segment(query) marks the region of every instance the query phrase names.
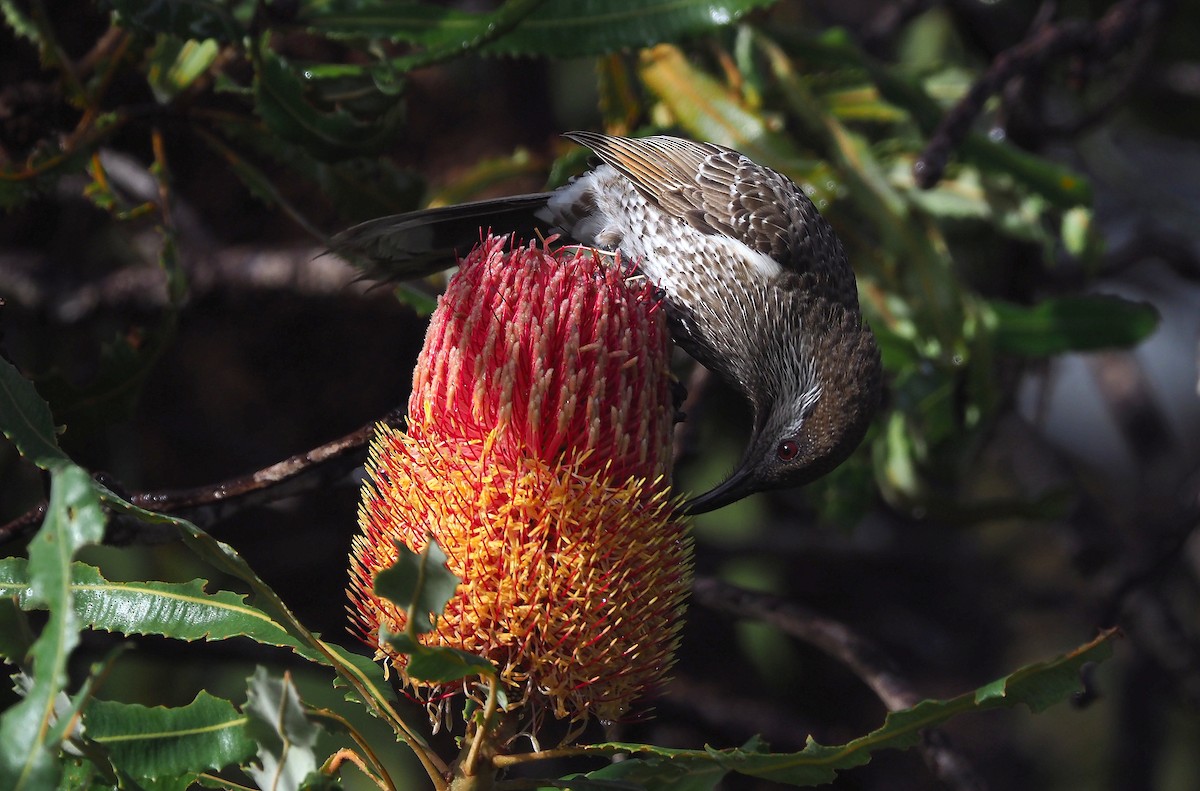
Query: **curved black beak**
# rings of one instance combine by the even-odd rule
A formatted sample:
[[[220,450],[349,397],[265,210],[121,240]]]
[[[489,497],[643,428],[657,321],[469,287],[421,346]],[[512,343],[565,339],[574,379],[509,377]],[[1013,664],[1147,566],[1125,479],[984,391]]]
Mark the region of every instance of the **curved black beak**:
[[[694,515],[704,513],[728,505],[749,495],[758,490],[751,488],[752,477],[749,467],[743,464],[727,479],[712,489],[685,502],[679,511],[685,515]]]

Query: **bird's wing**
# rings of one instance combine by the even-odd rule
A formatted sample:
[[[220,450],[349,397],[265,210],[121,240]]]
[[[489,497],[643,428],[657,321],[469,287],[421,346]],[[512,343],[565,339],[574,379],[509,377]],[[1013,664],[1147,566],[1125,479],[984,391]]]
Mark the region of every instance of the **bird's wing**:
[[[630,139],[589,132],[570,132],[565,136],[592,149],[602,160],[626,176],[643,195],[665,211],[706,234],[720,233],[735,239],[789,267],[798,268],[793,245],[808,223],[823,223],[810,201],[789,179],[770,169],[758,165],[737,151],[713,144],[666,136]]]
[[[520,240],[530,240],[547,225],[536,218],[536,211],[544,206],[549,193],[505,197],[430,209],[374,219],[352,227],[335,235],[330,242],[330,251],[348,257],[361,265],[369,277],[391,280],[403,280],[427,276],[452,266],[457,256],[464,256],[478,243],[484,233],[515,234]]]

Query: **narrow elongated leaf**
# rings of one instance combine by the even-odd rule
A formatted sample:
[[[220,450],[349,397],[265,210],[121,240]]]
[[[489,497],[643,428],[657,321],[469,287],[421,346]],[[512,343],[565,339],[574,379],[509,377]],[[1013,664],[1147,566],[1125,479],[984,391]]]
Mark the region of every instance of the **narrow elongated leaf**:
[[[69,460],[57,445],[55,430],[50,408],[31,383],[7,360],[0,358],[0,430],[16,447],[21,454],[40,468],[49,469],[67,464]]]
[[[269,127],[286,140],[299,144],[321,159],[335,160],[371,154],[390,143],[403,113],[403,104],[396,100],[390,110],[380,114],[371,122],[361,121],[341,110],[321,111],[307,100],[301,81],[285,61],[263,47],[257,62],[257,71],[254,82],[256,103],[259,114]]]
[[[373,157],[361,157],[330,163],[318,160],[301,147],[261,134],[260,126],[232,120],[221,123],[221,130],[236,147],[208,133],[202,137],[237,169],[243,166],[251,152],[282,165],[300,174],[316,186],[345,219],[361,221],[389,214],[396,214],[416,208],[424,187],[419,178],[410,171],[403,170],[390,160]],[[270,205],[278,203],[279,195],[275,188],[264,183],[265,175],[256,168],[238,175],[252,192]],[[285,202],[280,205],[305,225],[309,222]]]
[[[1029,307],[998,301],[987,303],[995,318],[995,340],[997,347],[1005,351],[1028,356],[1043,357],[1067,352],[1129,347],[1146,338],[1157,328],[1159,317],[1153,306],[1109,295],[1084,295],[1049,299]]]
[[[139,30],[154,33],[169,33],[183,39],[203,40],[213,38],[227,43],[239,40],[245,34],[240,25],[226,9],[226,5],[212,0],[156,0],[150,3],[143,0],[108,0],[108,4],[117,10],[121,23]]]
[[[165,35],[159,37],[154,47],[147,55],[147,81],[157,100],[163,104],[167,104],[193,84],[211,66],[219,51],[217,40],[209,39],[198,41],[193,39],[185,40]]]
[[[591,56],[627,50],[705,33],[735,22],[751,10],[771,5],[775,0],[575,0],[561,3],[551,0],[523,18],[513,29],[483,47],[483,52],[491,54],[568,57]],[[330,2],[303,17],[315,30],[328,34],[383,38],[439,48],[454,44],[466,49],[491,25],[499,24],[505,13],[512,13],[513,2],[489,14],[473,14],[445,8],[431,3],[360,3]]]
[[[39,44],[39,34],[36,24],[18,4],[15,0],[0,0],[0,14],[9,28],[18,35],[35,44]]]
[[[45,522],[29,546],[30,600],[50,610],[50,618],[29,652],[33,662],[32,683],[23,700],[0,716],[0,788],[17,790],[53,788],[62,770],[58,761],[58,743],[71,718],[55,710],[56,699],[67,685],[66,664],[78,640],[78,623],[69,596],[71,558],[82,545],[101,540],[105,523],[99,500],[85,471],[73,465],[61,464],[52,469],[51,491]]]
[[[510,33],[484,48],[485,53],[569,57],[606,54],[704,34],[733,23],[754,9],[769,6],[776,0],[577,0],[571,3],[549,2]]]
[[[736,95],[710,75],[691,64],[679,48],[671,46],[660,46],[643,53],[640,63],[640,76],[645,84],[671,112],[678,123],[694,139],[714,142],[737,149],[756,162],[784,172],[799,183],[809,183],[800,172],[805,164],[798,150],[790,138],[771,129],[762,113],[749,107]],[[820,195],[811,195],[815,203],[820,199]]]
[[[938,102],[913,80],[899,70],[885,66],[864,54],[845,29],[834,28],[817,37],[809,36],[788,36],[788,48],[797,56],[827,66],[860,69],[868,73],[884,100],[907,111],[924,134],[931,135],[941,121],[943,111]],[[984,171],[1009,176],[1059,206],[1066,208],[1091,203],[1091,190],[1088,181],[1074,171],[1025,151],[1006,141],[996,141],[981,133],[971,132],[966,137],[958,154]]]
[[[1036,712],[1063,700],[1081,689],[1080,672],[1085,664],[1102,661],[1111,656],[1115,630],[1108,630],[1091,642],[1055,659],[1029,665],[976,691],[945,700],[926,700],[909,709],[889,713],[880,729],[840,746],[823,746],[811,739],[803,750],[795,753],[765,753],[755,745],[729,750],[678,750],[648,745],[624,743],[606,743],[589,746],[586,751],[600,754],[631,753],[637,758],[656,758],[672,763],[710,762],[723,769],[796,786],[820,785],[832,782],[840,771],[869,763],[874,752],[883,749],[906,749],[918,743],[921,731],[938,725],[957,715],[1025,704]]]
[[[272,179],[249,160],[214,135],[202,131],[201,138],[221,156],[226,160],[232,171],[242,182],[253,195],[269,207],[279,207],[284,211],[300,226],[316,238],[323,238],[323,233],[316,227],[280,193]],[[286,146],[298,154],[304,150],[298,146]],[[272,136],[271,142],[278,147],[285,144]]]
[[[543,0],[508,0],[492,11],[477,13],[464,12],[429,3],[352,3],[335,1],[324,9],[314,10],[305,18],[312,26],[325,34],[387,39],[420,45],[422,51],[389,61],[390,70],[400,73],[462,55],[504,37],[544,5],[548,7],[554,5]]]
[[[80,626],[132,635],[155,634],[182,640],[218,640],[245,637],[263,644],[288,648],[310,660],[351,675],[381,701],[394,700],[394,693],[383,677],[381,668],[369,658],[335,645],[324,644],[327,655],[293,633],[269,614],[247,602],[243,595],[226,591],[206,592],[203,579],[187,583],[139,582],[116,583],[106,580],[96,568],[81,563],[74,563],[70,591]],[[20,558],[0,559],[0,597],[14,597],[19,605],[28,609],[38,608],[29,597],[27,561]]]
[[[266,669],[259,666],[249,680],[247,703],[245,707],[247,730],[257,743],[257,750],[260,766],[250,766],[245,769],[254,779],[262,791],[293,791],[300,788],[303,782],[319,765],[315,751],[316,742],[322,730],[320,725],[308,719],[303,705],[289,675],[285,673],[281,678],[272,678]]]
[[[311,660],[332,667],[346,685],[352,688],[354,697],[368,705],[372,711],[394,727],[405,730],[410,740],[423,744],[417,736],[408,730],[391,705],[396,694],[384,677],[382,668],[370,659],[333,644],[326,643],[306,629],[274,591],[246,563],[234,549],[214,538],[190,522],[139,508],[98,484],[94,484],[101,492],[104,503],[110,508],[150,523],[170,526],[177,531],[184,545],[196,555],[218,569],[247,583],[255,595],[255,606],[268,614],[304,647],[299,651]]]
[[[255,745],[245,731],[247,718],[229,702],[201,691],[191,703],[178,708],[152,707],[108,701],[93,701],[84,709],[84,722],[88,738],[106,749],[114,766],[136,778],[171,778],[189,773],[220,769],[231,764],[239,763],[254,755]]]
[[[206,592],[204,579],[183,583],[170,583],[150,581],[110,582],[94,567],[77,562],[73,564],[69,592],[80,624],[91,628],[131,635],[160,635],[181,640],[221,640],[243,636],[265,644],[283,646],[299,650],[303,645],[267,614],[247,603],[243,595],[226,591]],[[29,596],[27,562],[19,557],[0,560],[0,596],[15,596],[22,608],[37,609],[39,604]]]
[[[615,783],[630,784],[635,788],[650,789],[657,791],[710,791],[728,774],[727,770],[712,760],[664,760],[656,758],[630,758],[582,775],[575,775],[568,778],[572,791],[612,789]]]

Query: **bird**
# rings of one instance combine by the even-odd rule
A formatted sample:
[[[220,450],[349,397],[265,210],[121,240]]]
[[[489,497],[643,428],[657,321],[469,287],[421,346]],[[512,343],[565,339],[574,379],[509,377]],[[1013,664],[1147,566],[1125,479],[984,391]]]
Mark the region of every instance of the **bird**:
[[[840,465],[861,442],[878,407],[882,385],[881,359],[874,335],[861,313],[855,277],[840,239],[801,188],[784,175],[724,146],[663,135],[629,138],[577,130],[563,136],[590,149],[600,160],[596,167],[553,191],[486,200],[373,219],[332,237],[331,250],[365,259],[392,276],[419,277],[450,266],[458,252],[478,241],[483,226],[533,239],[533,233],[554,232],[582,245],[619,253],[659,288],[673,340],[695,360],[722,378],[748,401],[753,417],[747,447],[735,468],[719,484],[685,502],[680,511],[691,516],[723,507],[760,491],[806,485]]]

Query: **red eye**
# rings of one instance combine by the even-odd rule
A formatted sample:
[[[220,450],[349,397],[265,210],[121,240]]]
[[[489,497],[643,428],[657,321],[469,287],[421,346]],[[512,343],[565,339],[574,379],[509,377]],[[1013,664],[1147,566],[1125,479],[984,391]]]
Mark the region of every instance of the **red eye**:
[[[785,440],[778,445],[777,454],[779,459],[786,462],[795,459],[799,453],[800,448],[797,442],[793,440]]]

